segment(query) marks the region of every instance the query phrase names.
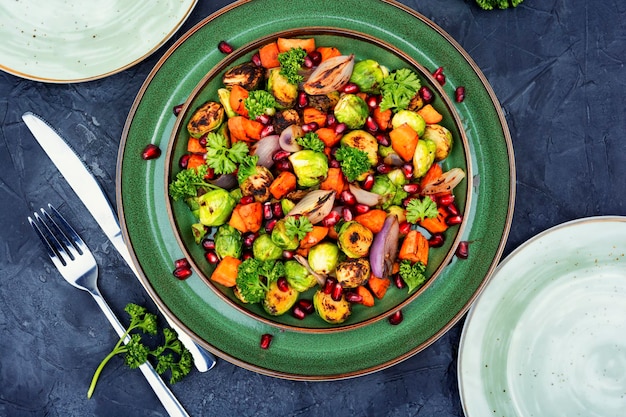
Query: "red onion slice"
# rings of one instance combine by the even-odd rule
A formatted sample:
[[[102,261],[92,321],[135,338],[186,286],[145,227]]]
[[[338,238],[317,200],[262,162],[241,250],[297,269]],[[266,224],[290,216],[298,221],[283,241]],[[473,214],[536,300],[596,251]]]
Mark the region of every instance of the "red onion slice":
[[[238,186],[237,177],[233,174],[223,174],[215,179],[210,181],[210,183],[223,189],[230,190]]]
[[[282,149],[289,152],[293,153],[303,149],[295,140],[305,135],[300,125],[291,125],[284,129],[281,133],[279,137],[279,144]]]
[[[366,206],[372,207],[377,205],[381,203],[382,199],[381,195],[364,190],[357,186],[353,184],[349,184],[350,191],[355,197],[358,203],[368,205]]]
[[[259,157],[258,162],[259,165],[268,168],[272,166],[274,162],[272,158],[275,153],[280,150],[279,139],[279,135],[271,135],[263,138],[257,142],[251,147],[250,151],[251,155],[255,155]]]
[[[396,215],[388,215],[380,232],[375,235],[370,251],[370,262],[372,273],[377,277],[381,278],[390,276],[392,272],[394,263],[396,259],[398,250],[399,230],[399,224]]]

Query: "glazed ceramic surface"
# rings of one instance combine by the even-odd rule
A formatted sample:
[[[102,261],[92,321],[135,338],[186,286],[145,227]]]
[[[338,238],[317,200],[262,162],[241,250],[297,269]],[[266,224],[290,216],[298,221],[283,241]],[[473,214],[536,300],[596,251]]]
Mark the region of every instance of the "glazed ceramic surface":
[[[464,409],[468,417],[492,415],[510,417],[555,416],[622,417],[626,408],[626,250],[626,217],[597,217],[578,220],[549,229],[526,242],[503,261],[470,311],[462,335],[459,359],[459,386]]]
[[[413,355],[432,343],[461,318],[494,269],[501,255],[510,226],[514,196],[515,172],[510,137],[498,102],[486,80],[472,60],[451,37],[427,19],[402,5],[391,1],[347,0],[343,2],[268,0],[234,3],[203,20],[171,47],[148,77],[136,99],[125,126],[118,159],[117,200],[125,236],[155,302],[204,346],[226,360],[255,371],[284,378],[312,380],[345,378],[380,370]],[[184,255],[166,211],[165,157],[145,162],[139,156],[148,142],[167,149],[175,123],[172,108],[186,101],[203,77],[225,58],[216,47],[222,39],[238,47],[278,32],[313,26],[334,27],[366,33],[394,46],[428,69],[445,68],[447,79],[444,91],[452,97],[456,86],[465,85],[468,99],[455,105],[467,136],[471,168],[472,201],[465,211],[467,223],[460,239],[471,241],[468,261],[454,258],[435,281],[413,302],[403,308],[404,322],[394,327],[384,320],[358,328],[335,333],[317,334],[280,330],[239,311],[220,297],[196,274],[182,282],[172,276],[174,261]],[[260,338],[265,332],[274,335],[270,350],[259,349]]]
[[[142,2],[119,0],[88,1],[50,0],[40,2],[11,0],[0,3],[0,69],[21,77],[46,82],[76,82],[97,79],[123,70],[144,59],[167,41],[182,24],[196,4],[196,0],[158,0]]]

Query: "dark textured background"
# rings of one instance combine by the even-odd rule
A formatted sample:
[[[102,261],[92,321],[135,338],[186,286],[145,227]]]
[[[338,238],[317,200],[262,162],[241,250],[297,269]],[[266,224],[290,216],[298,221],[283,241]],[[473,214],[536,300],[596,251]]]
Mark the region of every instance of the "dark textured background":
[[[25,218],[28,214],[49,202],[61,210],[92,247],[101,269],[101,290],[120,318],[128,301],[144,304],[156,313],[156,308],[20,120],[21,114],[29,109],[40,114],[64,134],[104,186],[109,198],[114,201],[117,150],[126,116],[134,98],[149,71],[174,40],[200,20],[230,2],[201,0],[184,27],[159,51],[139,65],[105,79],[79,84],[55,85],[39,83],[0,73],[0,382],[0,416],[165,416],[165,412],[138,371],[128,370],[116,359],[105,369],[93,399],[84,397],[94,368],[110,348],[115,335],[89,295],[67,285],[48,260]],[[487,77],[505,111],[515,150],[517,173],[516,209],[505,255],[535,234],[557,224],[577,218],[607,214],[626,215],[623,198],[626,193],[626,72],[626,3],[620,1],[596,2],[589,0],[526,0],[517,9],[484,12],[470,0],[401,1],[440,25],[466,49]],[[172,388],[191,416],[463,416],[457,387],[456,358],[462,323],[458,324],[431,347],[401,363],[372,375],[342,381],[315,383],[286,381],[256,374],[221,360],[207,375],[195,372]]]

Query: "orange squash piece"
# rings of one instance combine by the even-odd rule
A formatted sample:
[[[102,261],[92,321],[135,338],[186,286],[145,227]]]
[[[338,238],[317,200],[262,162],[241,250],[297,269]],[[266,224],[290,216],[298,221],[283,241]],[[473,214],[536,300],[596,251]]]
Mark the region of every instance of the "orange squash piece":
[[[437,209],[439,213],[436,218],[426,218],[420,221],[419,225],[423,227],[431,233],[443,233],[448,229],[448,225],[446,223],[446,219],[448,215],[445,208],[441,207]]]
[[[379,209],[374,209],[362,214],[358,215],[353,219],[359,223],[366,227],[374,233],[379,233],[382,229],[384,223],[386,219],[387,215],[386,211]]]
[[[391,282],[389,278],[381,278],[374,276],[376,275],[371,274],[368,280],[367,284],[374,296],[379,299],[382,299],[386,293],[389,287]]]
[[[443,116],[430,104],[427,104],[417,111],[417,112],[424,120],[427,124],[433,124],[441,122],[443,120]]]
[[[405,161],[412,161],[419,138],[417,132],[411,127],[405,123],[388,132],[391,141],[391,145],[394,151]]]
[[[314,38],[307,38],[303,39],[299,38],[278,38],[277,43],[278,49],[280,53],[289,51],[290,50],[299,47],[303,49],[308,53],[310,53],[316,49],[315,40]]]
[[[335,47],[325,47],[321,46],[315,49],[319,52],[321,56],[321,62],[323,62],[328,59],[333,57],[340,56],[341,54],[340,50]]]
[[[191,154],[188,160],[187,165],[187,169],[193,168],[196,169],[205,163],[205,160],[203,155],[199,154]]]
[[[231,89],[229,99],[229,103],[234,112],[242,116],[248,117],[248,112],[245,106],[245,100],[249,97],[249,92],[244,88],[239,85],[234,84]]]
[[[346,182],[342,172],[340,168],[329,168],[327,176],[325,180],[320,183],[320,189],[325,190],[332,190],[336,192],[336,198],[343,191],[346,184]]]
[[[188,140],[187,145],[187,151],[191,153],[195,153],[202,154],[206,153],[206,147],[202,146],[200,142],[199,138],[190,137]]]
[[[326,147],[331,148],[335,146],[340,140],[342,136],[341,134],[337,134],[333,128],[324,127],[316,130],[315,132],[322,141]]]
[[[327,117],[326,113],[316,108],[312,107],[305,107],[303,110],[303,120],[305,124],[316,122],[320,127],[326,124]]]
[[[300,242],[299,247],[302,249],[308,249],[314,246],[321,241],[328,235],[329,229],[328,227],[320,226],[313,226],[313,231],[307,232],[303,239]]]
[[[238,268],[242,261],[236,258],[229,256],[225,256],[217,265],[211,276],[211,280],[219,284],[223,285],[227,287],[232,287],[236,285],[236,280],[238,272]]]
[[[263,218],[262,213],[262,204],[259,202],[254,202],[249,204],[237,204],[233,211],[230,218],[229,225],[243,233],[250,232],[256,232],[260,230]]]
[[[273,68],[280,66],[278,59],[279,50],[276,42],[272,42],[259,48],[259,56],[261,63],[263,67],[268,69]]]
[[[290,192],[296,190],[297,184],[297,180],[296,175],[288,171],[282,171],[274,180],[270,186],[269,190],[272,195],[275,199],[281,199]]]
[[[262,123],[247,118],[243,116],[236,116],[228,119],[228,128],[231,140],[233,143],[238,141],[255,142],[261,139],[261,134],[264,127]]]
[[[429,248],[428,241],[418,230],[411,230],[404,239],[398,255],[398,259],[411,261],[412,263],[421,262],[425,265],[427,265]]]
[[[356,288],[356,293],[361,296],[362,300],[359,303],[365,306],[370,307],[374,306],[375,301],[373,296],[369,289],[362,285]]]
[[[385,130],[391,127],[392,111],[391,109],[387,109],[383,111],[380,110],[380,107],[376,107],[373,112],[372,116],[380,129]]]

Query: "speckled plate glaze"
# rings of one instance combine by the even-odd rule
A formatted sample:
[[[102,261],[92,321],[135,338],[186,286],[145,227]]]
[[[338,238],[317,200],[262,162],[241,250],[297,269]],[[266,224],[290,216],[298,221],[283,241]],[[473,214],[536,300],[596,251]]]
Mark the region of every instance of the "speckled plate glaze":
[[[233,3],[200,22],[172,46],[149,75],[138,95],[127,119],[118,158],[117,201],[123,232],[152,297],[160,308],[202,345],[220,357],[245,368],[277,377],[300,380],[324,380],[345,378],[377,371],[412,356],[434,342],[462,317],[499,261],[509,230],[513,210],[515,174],[511,140],[502,111],[488,82],[466,52],[444,31],[420,14],[394,1],[356,0],[329,2],[322,0],[253,0]],[[404,322],[394,327],[385,320],[361,327],[336,333],[315,334],[281,330],[238,311],[218,296],[196,274],[184,281],[177,281],[172,275],[174,261],[183,256],[165,206],[165,157],[145,162],[139,155],[148,142],[166,149],[175,123],[171,108],[185,101],[204,76],[225,57],[215,48],[222,39],[238,47],[278,32],[313,26],[335,27],[365,33],[397,47],[426,68],[444,67],[448,79],[444,89],[450,96],[460,84],[466,87],[467,99],[456,106],[468,139],[473,176],[471,205],[466,208],[467,223],[461,238],[471,242],[469,260],[454,259],[429,288],[403,309]],[[266,350],[258,348],[263,333],[273,334],[272,346]]]
[[[88,81],[104,77],[128,68],[144,59],[166,42],[184,22],[198,0],[162,0],[146,1],[106,0],[97,2],[68,0],[49,0],[38,2],[18,0],[0,2],[0,69],[23,78],[46,82],[61,83]]]
[[[626,408],[626,266],[626,217],[593,217],[573,221],[552,228],[527,241],[502,262],[471,310],[464,327],[459,356],[459,384],[464,411],[468,417],[499,416],[515,417],[548,416],[622,417]]]

